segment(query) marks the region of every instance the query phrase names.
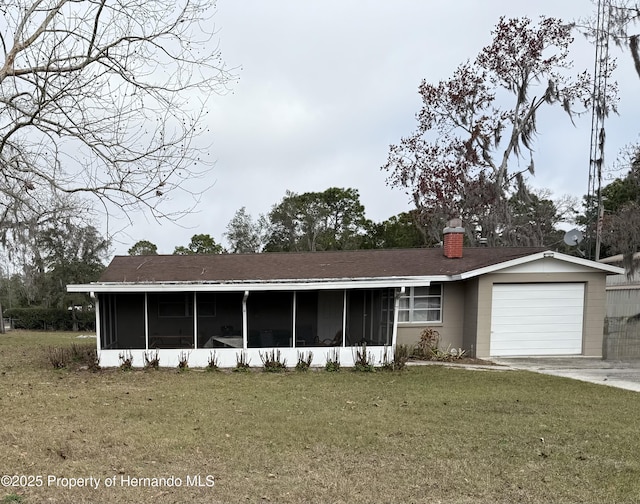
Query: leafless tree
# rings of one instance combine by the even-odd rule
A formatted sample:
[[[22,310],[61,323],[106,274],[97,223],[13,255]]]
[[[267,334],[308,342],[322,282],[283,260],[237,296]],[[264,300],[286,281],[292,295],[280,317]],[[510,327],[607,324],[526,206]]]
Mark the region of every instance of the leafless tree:
[[[198,193],[185,186],[185,181],[206,175],[212,164],[206,160],[208,145],[200,139],[207,134],[207,102],[214,95],[225,92],[232,76],[222,61],[212,21],[214,2],[206,0],[6,0],[0,3],[0,108],[0,229],[12,227],[26,215],[37,219],[59,203],[69,202],[69,196],[101,203],[106,213],[144,208],[155,218],[179,216],[165,213],[159,204],[175,191],[187,191],[197,201]]]

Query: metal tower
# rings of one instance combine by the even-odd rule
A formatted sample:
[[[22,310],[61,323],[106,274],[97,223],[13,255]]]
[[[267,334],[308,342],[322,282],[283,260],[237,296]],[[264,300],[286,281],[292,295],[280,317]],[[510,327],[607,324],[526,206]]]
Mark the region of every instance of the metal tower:
[[[606,98],[606,92],[609,60],[608,56],[609,48],[609,35],[611,12],[610,0],[598,0],[597,24],[595,30],[595,52],[591,130],[589,177],[587,197],[587,214],[588,218],[587,231],[590,237],[589,241],[592,246],[595,237],[595,250],[593,259],[597,261],[600,257],[600,247],[601,243],[603,208],[601,191],[602,181],[602,171],[604,164],[604,155],[605,137],[604,120],[608,113]],[[590,245],[588,249],[591,256],[593,249]]]

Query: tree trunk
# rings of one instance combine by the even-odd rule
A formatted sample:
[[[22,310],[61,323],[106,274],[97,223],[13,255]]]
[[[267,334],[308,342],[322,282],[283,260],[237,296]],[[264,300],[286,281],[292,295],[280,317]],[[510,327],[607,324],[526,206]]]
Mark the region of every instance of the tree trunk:
[[[0,334],[5,334],[4,318],[3,317],[2,306],[0,302]]]

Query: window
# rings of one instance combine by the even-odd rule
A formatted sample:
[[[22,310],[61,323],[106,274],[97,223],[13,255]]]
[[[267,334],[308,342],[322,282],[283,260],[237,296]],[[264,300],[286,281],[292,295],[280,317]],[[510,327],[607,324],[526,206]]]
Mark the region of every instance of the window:
[[[442,322],[442,285],[432,285],[428,287],[412,287],[407,289],[404,295],[400,297],[399,303],[398,322],[420,323],[429,322]]]

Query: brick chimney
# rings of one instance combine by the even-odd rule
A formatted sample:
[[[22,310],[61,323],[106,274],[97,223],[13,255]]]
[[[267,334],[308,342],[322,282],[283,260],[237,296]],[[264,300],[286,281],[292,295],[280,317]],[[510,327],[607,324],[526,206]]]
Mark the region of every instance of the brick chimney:
[[[462,226],[462,221],[459,219],[453,219],[448,222],[448,226],[443,231],[443,253],[446,258],[463,258],[463,242],[465,230]]]

